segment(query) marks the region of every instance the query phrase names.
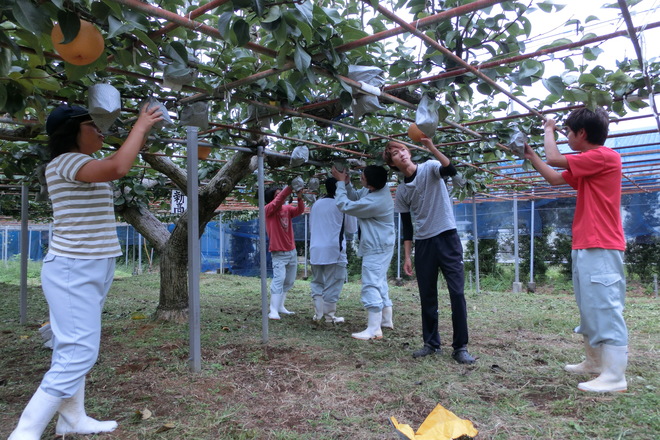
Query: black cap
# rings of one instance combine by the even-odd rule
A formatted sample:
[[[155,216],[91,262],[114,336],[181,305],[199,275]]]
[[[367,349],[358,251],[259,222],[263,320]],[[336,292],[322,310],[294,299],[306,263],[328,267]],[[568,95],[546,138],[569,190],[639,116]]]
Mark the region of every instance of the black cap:
[[[82,107],[65,104],[59,106],[52,111],[48,117],[46,123],[46,130],[48,135],[52,135],[60,127],[71,119],[85,116],[89,116],[88,110]]]

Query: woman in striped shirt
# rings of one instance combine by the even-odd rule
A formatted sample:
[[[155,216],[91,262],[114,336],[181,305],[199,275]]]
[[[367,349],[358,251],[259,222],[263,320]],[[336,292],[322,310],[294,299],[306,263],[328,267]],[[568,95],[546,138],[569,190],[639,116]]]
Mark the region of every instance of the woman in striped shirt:
[[[52,417],[59,412],[56,434],[87,434],[113,431],[117,426],[116,421],[98,421],[86,415],[84,407],[85,378],[97,359],[100,345],[102,308],[113,279],[115,260],[121,253],[116,233],[112,187],[109,182],[122,177],[128,173],[154,124],[163,119],[159,107],[143,108],[133,128],[120,148],[111,156],[98,160],[90,156],[102,148],[104,137],[85,108],[61,104],[50,114],[46,123],[51,159],[46,169],[47,186],[53,207],[54,226],[52,239],[42,267],[42,284],[50,313],[50,323],[53,333],[53,352],[51,366],[21,416],[17,426],[8,440],[39,439]]]

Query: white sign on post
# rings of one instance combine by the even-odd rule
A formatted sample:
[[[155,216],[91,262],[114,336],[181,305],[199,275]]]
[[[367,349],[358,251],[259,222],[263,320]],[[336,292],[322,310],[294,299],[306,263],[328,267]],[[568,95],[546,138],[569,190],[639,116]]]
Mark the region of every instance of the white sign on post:
[[[187,196],[182,193],[181,191],[177,190],[173,190],[171,196],[171,214],[180,214],[184,213],[187,207]]]

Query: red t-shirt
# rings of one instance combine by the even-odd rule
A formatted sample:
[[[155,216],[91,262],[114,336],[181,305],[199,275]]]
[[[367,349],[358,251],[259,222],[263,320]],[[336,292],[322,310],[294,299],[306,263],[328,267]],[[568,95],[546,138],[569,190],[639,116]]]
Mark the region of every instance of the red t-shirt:
[[[269,249],[271,252],[276,251],[290,251],[295,249],[295,243],[292,222],[292,218],[300,215],[304,212],[305,206],[302,198],[298,196],[297,206],[288,205],[284,205],[284,203],[292,191],[291,187],[287,186],[269,203],[265,206],[266,224],[266,229],[269,240]]]
[[[568,169],[561,175],[569,185],[577,190],[577,199],[572,230],[572,249],[584,249],[597,248],[619,250],[625,250],[625,240],[622,225],[620,210],[622,170],[621,159],[618,153],[607,147],[600,147],[573,155],[567,155]]]

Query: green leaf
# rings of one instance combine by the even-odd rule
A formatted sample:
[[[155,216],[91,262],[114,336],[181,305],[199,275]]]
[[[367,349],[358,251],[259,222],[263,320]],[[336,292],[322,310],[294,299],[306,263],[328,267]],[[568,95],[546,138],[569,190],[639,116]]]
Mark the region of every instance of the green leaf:
[[[104,21],[108,19],[112,11],[107,5],[101,2],[93,2],[91,6],[90,12],[96,19]]]
[[[67,44],[73,41],[77,36],[80,30],[81,23],[79,18],[77,14],[67,11],[58,11],[58,22],[60,26],[63,36],[63,40],[58,42],[54,42],[52,43]]]
[[[461,87],[458,91],[459,96],[465,101],[470,101],[472,96],[472,88],[470,87]]]
[[[264,1],[262,0],[253,0],[253,6],[257,16],[262,17],[264,13]]]
[[[448,109],[443,105],[439,104],[437,110],[439,118],[439,121],[444,121],[448,117],[449,113]]]
[[[1,82],[0,84],[0,111],[5,111],[5,107],[7,100],[7,91],[5,87]]]
[[[280,20],[277,27],[275,28],[273,32],[273,36],[278,44],[280,45],[284,45],[288,39],[287,26]]]
[[[57,79],[49,75],[43,70],[34,68],[36,69],[30,69],[25,73],[25,78],[30,80],[33,84],[36,87],[43,90],[54,91],[58,91],[61,87],[61,85]]]
[[[311,56],[299,45],[301,44],[296,44],[294,55],[294,60],[297,68],[300,72],[304,72],[308,69],[311,64]]]
[[[549,77],[551,78],[541,80],[543,84],[550,93],[554,95],[561,96],[563,93],[566,87],[563,81],[560,77],[556,76]]]
[[[16,57],[20,59],[22,55],[20,47],[16,43],[12,38],[10,38],[4,33],[2,28],[0,26],[0,44],[4,45],[9,47]]]
[[[217,28],[221,36],[224,40],[228,40],[231,26],[231,21],[233,16],[234,16],[233,12],[225,12],[218,17],[218,24]]]
[[[4,111],[8,113],[13,114],[17,113],[23,110],[25,106],[25,99],[24,92],[20,86],[15,81],[11,81],[6,84],[6,97],[4,107]]]
[[[359,142],[365,145],[369,145],[370,143],[370,137],[368,134],[361,132],[357,132],[357,137]]]
[[[649,104],[643,100],[636,97],[632,97],[631,99],[624,99],[624,101],[625,105],[633,111],[637,111],[641,109],[645,108],[649,106]]]
[[[518,20],[522,23],[525,34],[528,38],[530,36],[532,28],[532,25],[530,20],[523,16],[521,16]]]
[[[591,48],[589,47],[585,47],[583,51],[583,54],[586,60],[592,61],[596,60],[600,54],[604,52],[601,48],[595,47]]]
[[[188,61],[188,53],[184,45],[181,42],[175,41],[169,44],[164,48],[165,54],[171,58],[173,62],[178,64],[187,65]]]
[[[582,73],[577,81],[581,84],[598,84],[599,82],[597,78],[592,74],[588,73]]]
[[[178,63],[174,63],[165,66],[164,70],[164,74],[170,77],[184,77],[190,74],[191,70],[188,66]]]
[[[147,191],[146,187],[144,185],[140,184],[136,184],[133,188],[133,192],[138,195],[145,195]]]
[[[611,107],[611,110],[619,116],[624,116],[626,112],[625,113],[624,103],[621,101],[614,101]]]
[[[108,16],[109,29],[107,37],[108,39],[113,38],[125,32],[131,32],[134,28],[130,23],[124,23],[113,16]]]
[[[618,70],[607,76],[607,80],[611,82],[616,82],[633,83],[635,80],[622,71]]]
[[[49,17],[43,8],[38,8],[30,1],[20,0],[15,2],[12,12],[21,27],[29,30],[35,34],[39,35],[47,32],[51,24]]]
[[[522,62],[520,69],[520,78],[530,77],[535,75],[544,68],[541,62],[529,59]]]
[[[313,41],[314,35],[312,28],[305,23],[299,21],[298,26],[304,40],[307,41]]]
[[[333,24],[338,24],[342,22],[343,20],[338,10],[332,8],[328,8],[324,7],[322,9]]]
[[[352,96],[350,92],[344,90],[344,91],[341,92],[339,97],[342,107],[346,109],[351,107],[352,100]]]
[[[113,0],[103,0],[103,3],[111,9],[116,16],[121,17],[122,17],[123,13],[123,8],[121,4]]]
[[[282,14],[280,6],[274,6],[270,8],[269,9],[267,14],[261,21],[262,25],[265,23],[271,23],[276,21],[280,19]]]
[[[563,46],[571,43],[573,42],[569,39],[563,38],[562,39],[558,39],[553,41],[553,42],[548,45],[541,46],[539,49],[543,49],[552,48],[559,46]]]
[[[155,55],[159,55],[159,46],[144,32],[140,30],[134,29],[133,34],[138,37],[140,41],[144,44],[151,53]]]
[[[485,82],[481,82],[477,87],[477,91],[478,91],[482,94],[487,96],[491,94],[493,90],[491,86],[487,83]]]
[[[8,75],[12,65],[12,58],[11,51],[6,48],[0,48],[0,77],[4,77]]]
[[[304,20],[308,25],[312,26],[313,14],[313,5],[311,1],[306,0],[302,3],[294,2],[295,8],[300,14]]]
[[[608,107],[612,102],[612,98],[610,94],[608,92],[602,91],[595,91],[594,96],[596,103],[600,106]]]
[[[291,103],[295,102],[296,98],[296,89],[288,82],[284,80],[279,80],[277,84],[278,84],[278,88],[284,93],[286,94],[288,100],[290,104]]]
[[[567,57],[562,60],[565,68],[568,70],[573,70],[575,67],[575,65],[572,59],[573,58]]]
[[[65,65],[65,69],[67,78],[71,81],[77,81],[81,79],[90,72],[89,66],[79,66],[71,64],[67,62]]]
[[[239,19],[233,25],[232,29],[236,37],[238,47],[244,47],[250,40],[250,32],[249,34],[250,29],[249,25],[244,19]]]
[[[580,89],[574,88],[572,89],[567,89],[564,91],[563,98],[570,102],[586,102],[588,97],[587,93]]]
[[[281,135],[285,135],[289,133],[292,129],[293,123],[291,119],[287,119],[280,124],[278,128],[278,133]]]

